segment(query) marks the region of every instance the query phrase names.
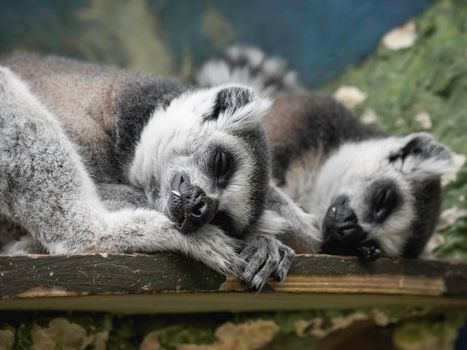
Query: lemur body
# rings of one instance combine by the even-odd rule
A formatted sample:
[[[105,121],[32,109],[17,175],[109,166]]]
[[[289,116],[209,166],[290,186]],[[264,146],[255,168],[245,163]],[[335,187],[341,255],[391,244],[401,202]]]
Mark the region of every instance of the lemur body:
[[[1,58],[0,63],[0,217],[23,227],[27,233],[21,240],[7,245],[4,252],[13,254],[41,251],[53,254],[103,251],[110,252],[129,252],[180,251],[194,257],[220,272],[237,275],[254,288],[260,288],[270,274],[279,279],[284,278],[293,258],[293,251],[270,236],[270,232],[284,227],[285,223],[264,210],[265,197],[274,190],[269,183],[270,164],[267,144],[260,120],[269,108],[269,101],[256,95],[252,89],[240,86],[221,86],[204,89],[185,86],[177,82],[140,75],[112,67],[104,67],[61,58],[20,55]],[[239,238],[246,238],[247,244],[238,254]],[[262,251],[261,259],[250,259],[258,250]]]
[[[9,68],[27,82],[32,94],[48,109],[59,122],[70,141],[79,146],[78,151],[91,175],[100,182],[126,181],[121,167],[130,160],[121,158],[122,153],[133,150],[138,139],[134,134],[140,134],[142,128],[148,121],[156,107],[166,107],[169,102],[186,91],[186,87],[175,81],[159,79],[155,81],[147,77],[111,67],[100,66],[57,57],[44,57],[28,54],[10,56],[1,60],[0,64]],[[127,130],[118,130],[126,127],[125,123],[133,123],[135,129],[126,134]],[[151,94],[142,93],[151,89]],[[152,101],[141,101],[149,97]],[[140,110],[148,107],[152,108],[146,111]],[[134,120],[142,117],[146,120]]]
[[[319,251],[327,253],[359,255],[362,260],[373,260],[380,255],[414,257],[421,254],[436,225],[441,205],[440,175],[456,171],[449,149],[437,142],[428,133],[417,133],[402,137],[391,137],[363,124],[348,110],[331,98],[308,92],[298,83],[293,73],[287,72],[281,60],[265,56],[263,52],[255,48],[233,47],[226,51],[225,57],[207,62],[196,77],[198,85],[208,86],[214,83],[232,82],[249,84],[274,95],[274,105],[263,121],[270,143],[272,154],[273,175],[278,186],[300,206],[314,217],[316,231],[310,234],[321,239]],[[310,245],[296,231],[281,238],[298,251],[317,251],[315,241]]]

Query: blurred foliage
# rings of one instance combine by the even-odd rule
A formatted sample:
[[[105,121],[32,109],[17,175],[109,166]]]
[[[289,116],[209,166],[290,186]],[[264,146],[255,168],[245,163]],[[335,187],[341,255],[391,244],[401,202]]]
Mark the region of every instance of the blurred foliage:
[[[397,0],[385,1],[363,0],[296,0],[289,2],[278,0],[220,0],[174,1],[158,0],[21,0],[0,2],[0,52],[23,50],[67,56],[105,63],[112,63],[145,72],[182,77],[186,77],[208,58],[222,53],[227,46],[237,43],[259,46],[268,53],[284,57],[300,74],[302,80],[315,87],[335,76],[349,63],[358,61],[372,52],[381,35],[394,26],[421,12],[433,0]]]
[[[339,87],[345,85],[355,86],[367,94],[367,98],[355,108],[356,115],[362,115],[368,108],[375,112],[377,125],[388,133],[402,135],[412,132],[425,131],[415,117],[419,113],[427,113],[431,119],[432,126],[428,131],[432,133],[442,142],[446,144],[456,153],[467,155],[467,2],[463,0],[438,0],[421,16],[416,21],[417,38],[413,47],[397,51],[389,50],[382,43],[372,56],[358,65],[349,69],[339,78],[322,89],[331,94]],[[445,242],[438,252],[447,257],[467,259],[467,217],[459,220],[444,232]],[[457,175],[457,180],[446,187],[444,208],[467,208],[467,167],[465,164]]]

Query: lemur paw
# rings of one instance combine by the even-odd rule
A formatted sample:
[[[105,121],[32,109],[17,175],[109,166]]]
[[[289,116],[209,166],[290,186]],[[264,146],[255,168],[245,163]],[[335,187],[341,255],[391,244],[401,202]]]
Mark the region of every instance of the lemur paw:
[[[382,251],[378,248],[377,247],[372,245],[373,246],[363,246],[358,248],[357,251],[357,255],[359,259],[362,263],[365,263],[374,261],[380,257],[382,256]]]
[[[240,257],[245,260],[247,264],[245,269],[240,278],[247,286],[253,290],[261,290],[265,284],[268,277],[272,277],[279,281],[284,280],[292,264],[295,257],[294,251],[280,242],[279,240],[269,236],[256,234],[248,238],[244,248],[240,254]]]

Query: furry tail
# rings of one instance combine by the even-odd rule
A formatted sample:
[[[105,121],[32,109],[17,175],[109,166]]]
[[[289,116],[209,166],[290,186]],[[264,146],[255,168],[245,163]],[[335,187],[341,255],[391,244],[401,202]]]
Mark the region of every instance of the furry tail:
[[[225,55],[221,58],[214,59],[210,60],[203,65],[195,77],[195,82],[201,86],[213,86],[226,83],[237,83],[251,86],[258,91],[268,95],[282,91],[291,91],[302,90],[303,88],[297,78],[296,72],[287,69],[286,64],[283,60],[279,58],[266,56],[264,52],[259,49],[254,47],[238,46],[232,46],[226,50]]]

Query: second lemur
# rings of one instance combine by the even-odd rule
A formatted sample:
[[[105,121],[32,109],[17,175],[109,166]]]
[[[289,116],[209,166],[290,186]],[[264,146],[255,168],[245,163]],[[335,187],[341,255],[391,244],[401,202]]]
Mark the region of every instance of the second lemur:
[[[451,153],[446,146],[439,143],[428,133],[415,133],[402,137],[390,136],[361,123],[353,114],[332,98],[308,92],[299,84],[295,74],[286,70],[282,60],[269,57],[256,48],[234,47],[227,50],[225,57],[207,62],[201,69],[195,79],[200,86],[229,82],[249,84],[274,96],[274,105],[263,121],[271,145],[273,173],[277,186],[314,218],[314,229],[307,235],[297,234],[298,230],[284,236],[282,240],[299,251],[357,255],[364,261],[373,260],[382,255],[390,256],[417,257],[421,255],[436,226],[439,217],[442,199],[441,176],[456,170]],[[309,241],[309,235],[319,238],[321,242]]]

